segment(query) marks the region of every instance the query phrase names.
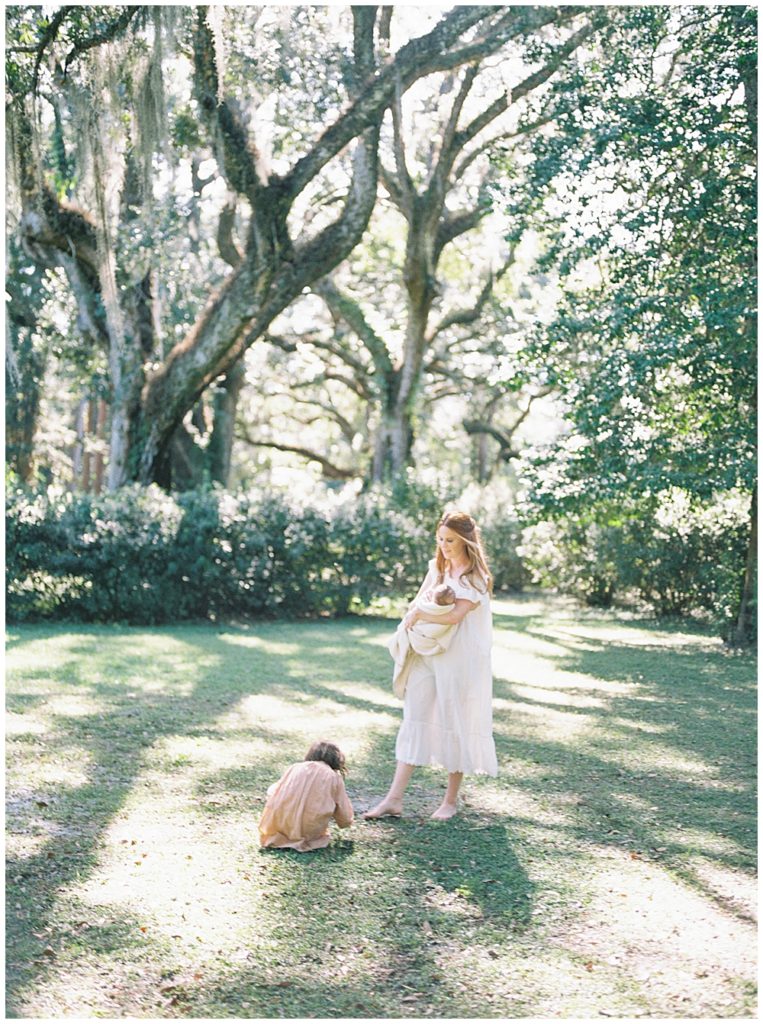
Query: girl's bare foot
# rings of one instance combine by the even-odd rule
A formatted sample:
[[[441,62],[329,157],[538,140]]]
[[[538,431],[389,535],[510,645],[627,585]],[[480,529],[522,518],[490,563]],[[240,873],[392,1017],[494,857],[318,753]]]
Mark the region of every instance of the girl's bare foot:
[[[444,801],[441,805],[430,817],[434,820],[448,820],[458,813],[458,808],[456,804],[452,804]]]
[[[402,813],[402,801],[396,801],[388,799],[384,799],[375,807],[362,814],[362,819],[376,819],[384,817],[400,817]]]

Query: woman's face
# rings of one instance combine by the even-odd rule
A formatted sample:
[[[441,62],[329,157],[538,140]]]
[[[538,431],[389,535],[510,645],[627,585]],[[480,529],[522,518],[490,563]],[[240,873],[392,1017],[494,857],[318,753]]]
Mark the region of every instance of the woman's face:
[[[465,553],[466,545],[461,536],[443,525],[437,530],[437,543],[445,559],[451,562],[460,562]]]

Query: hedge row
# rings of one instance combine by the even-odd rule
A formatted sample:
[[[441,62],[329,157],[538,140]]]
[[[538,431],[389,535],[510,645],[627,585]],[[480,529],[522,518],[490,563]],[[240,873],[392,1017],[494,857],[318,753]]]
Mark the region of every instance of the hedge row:
[[[191,619],[342,614],[384,595],[408,595],[416,590],[433,550],[433,530],[438,514],[430,509],[402,510],[376,493],[331,507],[298,506],[281,497],[225,493],[216,489],[169,496],[157,488],[134,488],[99,497],[85,495],[31,496],[18,489],[10,498],[7,514],[6,554],[8,619],[52,618],[156,624]],[[499,555],[496,562],[500,586],[521,586],[522,568],[516,552],[517,530],[504,524],[495,531]]]
[[[590,516],[570,517],[561,521],[541,523],[524,531],[520,551],[534,583],[579,596],[592,606],[609,607],[616,600],[627,604],[637,601],[660,617],[673,617],[699,613],[711,621],[726,640],[735,627],[741,593],[749,535],[748,498],[732,495],[708,507],[690,508],[679,493],[677,497],[668,495],[661,506],[612,514],[609,521],[592,522]]]

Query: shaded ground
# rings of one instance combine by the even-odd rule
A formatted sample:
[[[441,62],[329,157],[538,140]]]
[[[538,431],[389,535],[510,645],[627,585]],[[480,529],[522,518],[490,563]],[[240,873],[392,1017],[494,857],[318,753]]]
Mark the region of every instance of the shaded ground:
[[[33,626],[10,630],[8,653],[7,1014],[16,1017],[755,1017],[755,707],[753,657],[727,654],[715,639],[687,627],[668,629],[616,615],[585,612],[559,599],[496,601],[495,721],[500,777],[466,780],[464,813],[447,824],[428,820],[442,796],[443,773],[421,770],[414,779],[406,817],[398,822],[356,823],[327,849],[310,855],[259,852],[256,827],[266,786],[318,736],[335,739],[349,755],[348,789],[358,811],[385,790],[401,711],[389,688],[388,621],[368,618],[316,623],[156,629]]]

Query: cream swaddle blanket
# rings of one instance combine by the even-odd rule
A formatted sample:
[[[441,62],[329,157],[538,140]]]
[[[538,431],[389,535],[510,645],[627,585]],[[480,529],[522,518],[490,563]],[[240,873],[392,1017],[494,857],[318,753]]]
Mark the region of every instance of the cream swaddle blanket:
[[[417,654],[428,656],[443,653],[449,647],[455,628],[453,624],[443,623],[417,622],[410,630],[406,630],[401,622],[392,638],[388,641],[387,645],[394,661],[393,674],[393,690],[396,696],[403,699],[413,655]],[[445,615],[453,609],[453,604],[443,605],[422,597],[414,601],[414,607],[428,615]]]

